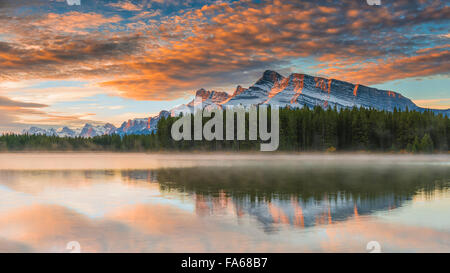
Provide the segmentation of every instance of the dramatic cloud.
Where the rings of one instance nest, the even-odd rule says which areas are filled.
[[[66,0],[1,0],[0,6],[0,131],[20,131],[24,126],[81,126],[87,122],[96,123],[98,118],[116,123],[138,116],[147,116],[162,109],[135,109],[133,105],[101,104],[116,96],[125,97],[127,102],[137,100],[167,101],[192,96],[194,90],[205,87],[230,91],[238,84],[251,84],[266,69],[275,69],[282,73],[303,72],[365,84],[377,84],[400,79],[430,77],[449,74],[449,27],[450,7],[441,1],[412,1],[400,0],[378,6],[368,6],[365,1],[296,1],[292,0],[234,1],[194,0],[187,1],[161,0],[131,1],[127,0],[105,1],[82,1],[80,6],[70,6]],[[422,105],[448,109],[448,100],[414,100]],[[67,81],[83,83],[75,86],[46,86],[46,81]],[[83,101],[97,96],[90,104]]]
[[[416,52],[416,55],[386,60],[381,60],[377,62],[370,62],[359,65],[346,68],[333,67],[325,69],[321,71],[323,74],[332,75],[339,79],[357,82],[363,82],[366,84],[376,84],[398,79],[446,74],[450,73],[450,62],[443,60],[450,60],[450,43],[448,47],[423,49]]]
[[[435,49],[430,52],[413,51],[416,47],[436,43],[444,43],[443,37],[423,36],[406,36],[405,31],[431,22],[440,23],[450,15],[450,8],[435,3],[420,11],[420,3],[413,5],[406,1],[399,1],[394,5],[375,9],[355,2],[340,4],[321,4],[317,2],[265,1],[261,4],[239,3],[231,4],[223,3],[207,6],[164,21],[159,26],[159,39],[167,45],[148,52],[144,58],[130,65],[141,73],[117,80],[106,82],[102,85],[115,87],[121,90],[123,95],[139,99],[165,99],[182,95],[184,91],[205,86],[223,86],[230,82],[242,81],[248,82],[249,74],[259,73],[265,67],[280,68],[285,67],[290,61],[300,58],[313,58],[328,68],[317,71],[322,75],[356,81],[366,84],[379,83],[397,79],[435,75],[449,73],[450,69],[443,61],[448,58],[448,48]]]
[[[94,80],[107,90],[117,90],[119,95],[139,100],[170,100],[191,95],[193,90],[200,88],[227,88],[234,84],[249,83],[266,68],[284,71],[306,72],[366,84],[382,83],[393,80],[449,74],[449,54],[448,19],[450,15],[450,7],[440,1],[410,1],[402,0],[371,7],[364,1],[314,1],[264,0],[258,2],[244,0],[229,2],[217,1],[200,7],[195,0],[190,7],[172,12],[151,9],[152,3],[164,4],[168,1],[145,1],[141,6],[128,1],[110,2],[107,8],[128,14],[114,14],[98,8],[87,11],[50,12],[41,14],[29,13],[16,16],[0,11],[0,80],[19,81],[26,79],[73,79]]]

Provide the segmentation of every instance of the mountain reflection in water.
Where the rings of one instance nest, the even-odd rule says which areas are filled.
[[[380,168],[363,167],[351,168],[328,167],[304,168],[269,168],[266,166],[254,168],[244,167],[231,168],[209,167],[177,168],[142,171],[137,170],[121,172],[122,177],[131,180],[159,183],[161,191],[166,192],[176,191],[191,194],[195,200],[196,213],[200,215],[217,215],[232,214],[238,217],[248,214],[257,219],[262,225],[265,231],[270,232],[274,230],[273,224],[282,223],[302,228],[331,223],[370,214],[379,211],[392,210],[401,206],[419,192],[423,192],[427,195],[432,195],[437,191],[446,191],[450,184],[450,169],[439,167],[418,168],[417,166],[401,168],[397,166]]]
[[[334,159],[324,162],[318,160],[310,161],[293,157],[276,160],[240,160],[221,166],[218,161],[200,161],[180,159],[167,163],[157,158],[126,155],[137,162],[143,159],[161,162],[154,166],[149,164],[148,169],[60,169],[50,170],[6,168],[7,164],[0,166],[0,252],[67,252],[66,244],[71,241],[79,241],[83,252],[336,252],[365,252],[367,242],[377,240],[386,252],[407,251],[450,252],[450,222],[448,218],[450,203],[450,170],[448,162],[402,161],[397,163],[354,161],[344,163]],[[100,160],[103,155],[71,155],[79,168],[85,160]],[[50,155],[45,164],[51,165],[56,156]]]

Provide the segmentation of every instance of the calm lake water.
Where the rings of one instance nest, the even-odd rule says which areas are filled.
[[[0,154],[0,252],[69,252],[67,243],[81,248],[81,252],[369,252],[367,246],[369,242],[383,252],[450,252],[450,155],[422,156],[344,155],[282,155],[144,154],[63,154]]]

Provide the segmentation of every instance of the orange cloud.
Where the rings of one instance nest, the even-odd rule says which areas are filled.
[[[274,69],[295,67],[295,61],[312,59],[321,64],[316,72],[330,77],[368,84],[377,83],[410,77],[420,77],[448,73],[448,49],[439,50],[446,36],[405,36],[409,29],[431,22],[440,23],[450,15],[450,7],[440,4],[429,5],[417,10],[409,1],[401,0],[396,2],[395,9],[388,5],[373,9],[362,3],[355,1],[333,6],[321,1],[308,1],[266,0],[259,3],[244,1],[206,5],[198,9],[190,9],[156,20],[150,19],[156,14],[143,10],[123,25],[124,19],[117,15],[110,17],[96,13],[69,12],[62,14],[49,13],[44,16],[27,16],[15,18],[0,15],[1,32],[9,34],[9,39],[0,43],[0,80],[43,79],[65,79],[70,78],[95,79],[101,87],[116,90],[121,96],[142,100],[168,100],[183,97],[199,88],[224,88],[236,83],[248,83],[252,77],[268,67]],[[130,11],[138,11],[139,7],[126,0],[112,5]],[[422,52],[424,44],[433,44],[437,46],[430,52]]]
[[[185,95],[187,91],[205,86],[224,85],[233,78],[242,78],[247,81],[243,72],[261,70],[261,66],[268,65],[272,67],[282,65],[284,58],[307,57],[314,57],[330,66],[330,70],[324,70],[319,72],[337,78],[341,75],[350,81],[358,81],[364,83],[375,83],[412,76],[424,76],[443,73],[449,70],[436,55],[433,60],[424,56],[401,60],[403,52],[395,52],[395,41],[390,41],[394,49],[392,59],[399,59],[399,63],[410,62],[410,71],[403,73],[393,73],[379,69],[376,76],[369,73],[370,68],[358,74],[343,73],[355,64],[371,60],[376,64],[382,64],[385,56],[391,49],[368,44],[365,40],[339,45],[341,37],[353,32],[339,22],[344,11],[334,8],[306,3],[295,5],[281,1],[267,1],[260,5],[235,5],[223,3],[205,6],[199,11],[191,11],[173,21],[167,21],[172,25],[160,24],[160,34],[168,45],[147,53],[146,57],[131,66],[134,70],[140,71],[139,75],[105,82],[101,85],[119,89],[122,95],[140,99],[168,99]],[[367,20],[355,21],[349,28],[371,32],[374,24],[383,24],[390,27],[394,24],[398,24],[390,11],[384,8],[377,17],[370,16],[367,11],[357,15]],[[443,10],[435,10],[434,18],[442,17],[449,12],[445,7]],[[357,14],[354,10],[346,14],[349,21],[353,21]],[[319,18],[319,25],[312,26],[309,18]],[[431,16],[431,10],[427,10],[420,16],[424,19]],[[428,61],[419,65],[420,69],[413,69],[415,63],[424,61]],[[445,52],[439,57],[446,57]]]
[[[342,68],[332,67],[321,70],[320,73],[327,75],[332,75],[340,79],[366,84],[377,84],[393,80],[407,78],[429,76],[443,74],[448,74],[450,71],[450,62],[443,62],[443,60],[450,60],[450,45],[444,48],[441,47],[435,48],[424,49],[417,53],[417,55],[366,63],[348,68]]]
[[[121,22],[122,18],[119,16],[115,16],[107,18],[100,14],[93,13],[69,12],[64,14],[60,14],[50,13],[43,17],[31,23],[31,25],[36,27],[45,29],[47,31],[51,31],[59,33],[63,33],[67,32],[71,33],[79,33],[86,34],[85,29],[90,28],[97,28],[103,25]]]
[[[111,3],[107,5],[113,7],[120,9],[130,11],[138,11],[142,10],[142,7],[136,5],[130,2],[124,1],[126,2]]]

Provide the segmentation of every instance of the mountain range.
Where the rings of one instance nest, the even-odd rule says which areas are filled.
[[[170,112],[162,110],[157,116],[146,118],[138,118],[126,121],[118,128],[112,124],[108,123],[101,125],[94,125],[87,123],[83,128],[71,129],[67,127],[56,129],[53,128],[47,129],[36,127],[32,127],[23,131],[23,134],[36,135],[43,135],[65,137],[93,137],[103,135],[108,135],[117,134],[123,136],[123,135],[140,134],[149,134],[156,132],[158,123],[161,118],[170,116]]]
[[[330,79],[295,73],[285,77],[274,71],[267,70],[257,82],[248,88],[237,86],[232,95],[226,92],[201,89],[197,91],[193,100],[188,103],[176,107],[168,111],[163,110],[157,116],[141,119],[126,120],[118,129],[113,124],[97,125],[86,124],[82,129],[72,129],[65,127],[58,129],[45,129],[33,127],[23,131],[24,134],[31,134],[52,135],[68,137],[90,137],[108,134],[126,135],[131,134],[150,134],[156,131],[159,120],[170,115],[177,116],[183,113],[192,113],[195,105],[200,99],[203,108],[225,108],[239,106],[247,107],[251,105],[267,105],[296,108],[320,106],[324,108],[333,107],[338,109],[358,107],[372,108],[389,111],[410,109],[422,112],[428,110],[445,115],[450,115],[450,109],[444,110],[427,109],[419,107],[410,100],[399,93],[388,90],[382,90],[358,84],[354,84],[334,79]]]

